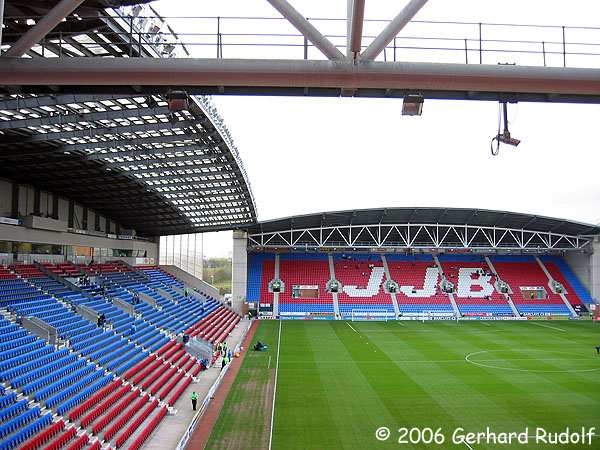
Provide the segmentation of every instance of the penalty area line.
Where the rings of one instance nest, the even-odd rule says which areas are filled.
[[[280,344],[281,336],[282,322],[280,319],[279,323],[278,342],[276,363],[275,372],[275,377],[273,395],[272,407],[270,425],[270,430],[268,450],[272,450],[272,444],[273,430],[274,420],[275,404],[277,388],[278,369],[279,365]]]

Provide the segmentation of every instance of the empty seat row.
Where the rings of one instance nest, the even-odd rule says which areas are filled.
[[[0,425],[0,438],[3,438],[8,435],[16,431],[23,426],[32,420],[40,415],[40,407],[36,406],[30,409],[25,408],[21,414],[11,418],[8,420],[2,418],[2,425]]]
[[[76,355],[70,355],[66,358],[73,358],[73,361],[65,365],[54,363],[49,367],[42,368],[22,376],[12,382],[12,387],[17,387],[27,382],[28,382],[22,389],[23,393],[27,395],[45,386],[70,374],[83,367],[87,363],[81,359],[76,359]],[[48,375],[40,376],[42,374],[37,374],[35,373],[43,370],[45,373],[50,372]]]
[[[49,346],[47,348],[50,352],[46,353],[38,351],[36,355],[32,355],[32,361],[26,362],[29,359],[20,358],[20,361],[15,361],[15,365],[18,366],[0,372],[0,381],[6,381],[12,379],[17,376],[27,373],[36,369],[45,367],[49,364],[55,361],[60,361],[66,363],[73,359],[62,360],[69,355],[69,351],[66,349],[62,349],[57,351],[53,351],[53,347]]]
[[[52,423],[41,432],[29,439],[26,443],[21,446],[20,450],[34,450],[41,447],[45,443],[47,442],[63,430],[65,426],[64,420],[61,419],[56,422]]]
[[[16,448],[20,444],[29,439],[52,422],[52,413],[47,413],[30,423],[31,420],[39,416],[40,412],[38,409],[33,408],[26,413],[10,422],[0,426],[0,436],[6,436],[4,433],[13,432],[18,428],[18,431],[0,444],[0,450]],[[24,424],[28,424],[20,429]]]

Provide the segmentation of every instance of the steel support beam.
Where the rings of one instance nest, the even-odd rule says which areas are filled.
[[[190,143],[199,141],[207,135],[201,131],[196,133],[192,133],[152,136],[143,138],[134,136],[128,139],[106,140],[76,144],[64,144],[56,150],[70,152],[92,150],[96,153],[103,149],[118,149],[124,146],[141,145],[148,145],[148,153],[152,152],[152,144],[168,144],[178,142],[190,141]],[[112,153],[106,153],[105,156],[112,155]]]
[[[24,128],[36,126],[53,125],[63,125],[71,123],[77,124],[83,122],[87,122],[103,120],[126,119],[132,117],[160,115],[167,115],[171,113],[169,109],[166,105],[165,107],[147,108],[142,107],[136,108],[125,108],[117,110],[112,110],[93,112],[78,114],[70,114],[64,115],[58,114],[51,116],[33,118],[19,119],[4,121],[0,121],[0,129],[5,129]],[[85,61],[79,60],[80,64],[84,65],[90,62],[93,58],[81,58]],[[4,66],[9,60],[3,60],[0,66],[0,72]],[[64,58],[64,60],[74,60],[80,58]]]
[[[15,219],[19,219],[19,204],[20,190],[20,186],[18,182],[12,181],[11,206],[11,218]]]
[[[324,36],[304,17],[291,5],[285,0],[267,0],[271,5],[317,48],[330,60],[341,60],[345,59],[344,55]]]
[[[353,0],[347,0],[347,15],[346,46],[346,56],[349,60],[352,56],[350,41],[351,35],[351,27],[353,7]]]
[[[186,155],[182,156],[163,156],[159,158],[151,158],[154,156],[154,152],[143,155],[149,157],[145,159],[128,160],[120,162],[105,162],[105,165],[109,167],[118,167],[124,170],[137,170],[136,167],[143,166],[147,168],[141,170],[150,170],[155,169],[166,170],[170,169],[179,170],[203,165],[203,163],[195,163],[198,161],[207,161],[211,162],[216,159],[220,159],[225,158],[225,155],[213,155],[203,154],[191,156]],[[172,166],[163,165],[157,166],[157,164],[163,164],[176,163],[178,162],[185,162],[183,163],[193,162],[193,165],[170,165]],[[221,161],[221,165],[229,164],[230,165],[235,163],[228,160],[226,161]]]
[[[58,141],[62,139],[85,138],[97,138],[108,134],[113,135],[140,133],[155,131],[183,129],[193,127],[199,123],[196,121],[180,121],[176,123],[158,121],[154,123],[146,123],[138,125],[131,125],[107,127],[98,127],[84,128],[76,130],[43,133],[4,139],[0,138],[0,146],[5,145],[38,142]]]
[[[388,89],[445,92],[462,92],[468,99],[470,94],[480,92],[505,93],[508,97],[521,93],[544,95],[545,101],[552,101],[552,96],[587,96],[594,102],[600,102],[600,69],[566,68],[501,65],[477,65],[430,63],[362,62],[355,65],[352,61],[248,60],[109,58],[62,58],[44,59],[6,58],[0,66],[0,85],[11,86],[31,85],[42,86],[52,85],[85,86],[211,86],[294,88]],[[61,122],[60,115],[51,118],[8,121],[0,122],[0,128],[25,127],[36,121],[38,125]],[[127,115],[129,111],[112,111],[100,113],[93,113],[82,119],[74,116],[72,121],[108,119]],[[160,114],[162,108],[133,109],[129,114]]]
[[[350,28],[350,50],[355,60],[360,53],[363,46],[361,47],[364,17],[365,0],[352,0],[352,8]]]
[[[225,177],[224,175],[232,175],[230,171],[224,173],[217,171],[213,172],[198,172],[184,173],[173,175],[165,175],[163,174],[137,177],[135,177],[135,180],[140,181],[173,180],[179,180],[179,184],[193,183],[197,183],[204,179],[209,180],[206,182],[217,182],[235,180],[236,176],[229,176]],[[124,172],[129,174],[135,175],[135,172]],[[153,187],[157,185],[152,185]],[[213,178],[218,177],[220,178]]]
[[[374,60],[394,38],[412,19],[427,2],[429,0],[410,0],[400,13],[393,19],[365,50],[361,56],[361,59],[365,61]]]
[[[93,95],[81,94],[77,95],[69,94],[60,94],[58,95],[51,95],[10,98],[0,100],[0,110],[10,110],[28,108],[38,108],[44,106],[53,106],[62,105],[74,103],[99,102],[109,100],[130,99],[132,96],[122,95]]]
[[[172,194],[192,192],[199,193],[205,193],[205,195],[221,194],[230,195],[241,195],[241,193],[237,191],[238,186],[229,182],[224,186],[206,186],[205,184],[201,184],[197,183],[188,183],[184,184],[180,183],[170,183],[158,185],[159,184],[149,185],[157,194]],[[157,188],[168,189],[166,190],[158,191]],[[231,191],[233,192],[224,192],[225,190]],[[186,187],[178,187],[182,185]]]
[[[117,167],[127,173],[136,175],[156,173],[161,178],[167,174],[174,176],[181,176],[196,175],[184,171],[194,170],[217,169],[225,169],[225,173],[235,172],[233,168],[228,169],[224,166],[233,166],[235,163],[214,163],[202,164],[204,163],[176,166],[158,166],[143,168],[133,168],[129,162],[127,166],[113,164],[111,167]],[[215,175],[223,173],[222,171],[212,171],[210,172],[198,172],[198,174],[207,175]],[[144,165],[150,165],[147,161]],[[154,163],[157,161],[152,161],[150,162]]]
[[[62,0],[52,9],[33,27],[24,35],[6,52],[5,56],[10,57],[21,57],[35,45],[39,42],[65,18],[79,6],[85,0]]]
[[[148,148],[129,150],[113,149],[119,151],[102,153],[95,153],[88,156],[88,159],[93,160],[102,160],[118,158],[146,156],[172,154],[188,152],[194,152],[197,157],[203,156],[210,157],[221,157],[225,155],[223,153],[211,154],[205,152],[201,155],[195,152],[216,148],[220,145],[224,145],[223,142],[209,145],[202,144],[182,145],[174,146],[176,145],[165,146],[158,148]],[[120,163],[115,161],[115,164],[123,164],[126,162],[128,163],[133,162],[128,160]]]

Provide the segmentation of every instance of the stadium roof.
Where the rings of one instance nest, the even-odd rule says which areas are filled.
[[[248,228],[248,233],[282,231],[301,228],[312,228],[354,225],[358,226],[384,224],[430,224],[463,225],[517,229],[575,235],[600,235],[600,226],[582,223],[574,221],[529,214],[481,209],[463,208],[447,208],[405,207],[403,208],[384,208],[326,212],[296,216],[260,222]]]
[[[10,94],[0,95],[0,176],[63,195],[114,219],[124,227],[134,229],[143,236],[190,233],[234,228],[256,222],[256,210],[248,179],[234,144],[216,109],[207,97],[190,96],[184,109],[175,111],[163,95],[106,93],[37,95],[33,94]],[[84,2],[86,19],[71,15],[47,36],[44,41],[27,52],[28,57],[119,56],[172,56],[173,49],[159,39],[171,28],[157,19],[155,24],[137,20],[134,24],[135,46],[118,11],[93,18],[90,9],[141,3],[130,1],[97,0]],[[9,0],[7,4],[5,42],[24,33],[32,22],[11,18],[10,14],[20,14],[24,17],[42,14],[57,1],[38,2],[33,9],[25,2]]]
[[[261,222],[248,227],[249,247],[258,249],[273,248],[289,248],[297,250],[310,249],[371,249],[375,248],[404,250],[411,249],[430,249],[500,251],[530,251],[539,252],[577,250],[584,248],[591,242],[592,236],[600,234],[600,226],[590,225],[568,220],[513,212],[463,208],[412,208],[387,208],[329,212],[297,216]]]

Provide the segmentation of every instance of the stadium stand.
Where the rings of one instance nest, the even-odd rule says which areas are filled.
[[[496,256],[490,257],[499,279],[488,265],[484,256],[476,255],[446,254],[438,257],[442,272],[431,255],[411,255],[389,254],[386,257],[391,279],[399,285],[396,297],[401,315],[409,315],[430,313],[441,314],[454,314],[449,294],[442,292],[441,285],[444,278],[453,285],[453,297],[461,315],[472,316],[513,316],[515,313],[506,296],[499,291],[499,281],[507,282],[512,291],[509,295],[521,315],[569,315],[570,311],[557,293],[552,292],[548,278],[532,256]],[[292,314],[333,313],[332,295],[326,292],[326,285],[330,278],[327,254],[312,254],[281,254],[279,271],[281,280],[285,283],[285,291],[279,294],[279,307],[281,315]],[[341,317],[350,317],[353,310],[394,312],[392,297],[384,288],[388,279],[381,256],[376,254],[335,254],[334,259],[335,276],[342,286],[338,298]],[[274,277],[275,257],[271,254],[250,254],[248,289],[249,300],[272,303],[274,294],[268,292],[268,284]],[[589,294],[563,259],[554,255],[541,258],[551,276],[565,287],[567,300],[582,313],[586,311],[584,303],[592,301]],[[319,286],[319,298],[295,298],[292,294],[293,286]],[[540,298],[532,299],[528,288],[540,288]]]
[[[570,315],[570,311],[559,296],[551,291],[548,285],[548,278],[538,264],[533,256],[491,256],[491,260],[501,279],[510,285],[512,292],[511,297],[515,305],[521,314],[532,315]],[[528,289],[536,289],[543,293],[538,297],[537,293]]]
[[[87,267],[77,267],[71,264],[18,264],[3,268],[0,283],[0,368],[0,449],[27,448],[101,448],[101,439],[116,447],[139,448],[166,414],[168,406],[172,406],[201,370],[200,362],[175,341],[174,334],[184,330],[194,336],[216,344],[224,340],[240,320],[240,316],[199,292],[186,296],[181,294],[182,282],[154,266],[146,266],[136,269],[116,261]],[[56,348],[19,325],[19,317],[35,317],[57,329],[60,341]],[[76,313],[80,304],[106,317],[106,327],[100,327]],[[136,319],[112,304],[111,298],[119,298],[132,304],[142,318]],[[84,273],[90,275],[91,281],[80,289],[68,280]],[[146,302],[135,303],[133,292],[143,293],[155,300],[160,310]]]
[[[263,283],[263,269],[265,260],[274,260],[274,256],[272,254],[262,253],[253,253],[248,255],[248,267],[247,290],[247,299],[251,302],[258,302],[264,300],[262,299],[263,293],[266,301],[268,290],[265,293],[262,289]],[[274,273],[274,267],[267,268],[267,273]]]
[[[286,254],[280,256],[280,277],[285,283],[285,291],[280,293],[279,298],[279,309],[280,313],[294,313],[299,312],[322,313],[333,313],[333,302],[332,295],[326,291],[326,285],[329,279],[329,271],[327,257],[326,255],[320,255]],[[294,285],[315,285],[319,287],[318,292],[318,297],[314,298],[294,298],[292,294],[292,289]],[[263,276],[263,286],[265,278]],[[272,297],[273,293],[268,296]],[[261,290],[261,294],[265,291]]]
[[[586,304],[592,304],[594,302],[589,292],[584,286],[562,257],[553,255],[544,255],[541,259],[546,268],[554,279],[563,285],[566,290],[566,296],[572,306],[584,312],[587,311]]]
[[[452,306],[447,295],[443,294],[439,287],[441,277],[438,268],[430,255],[421,255],[409,256],[393,255],[386,255],[391,278],[399,284],[399,291],[396,296],[401,314],[421,314],[426,312],[448,314],[453,314]]]
[[[338,296],[340,314],[344,317],[350,316],[353,310],[371,311],[382,310],[393,314],[394,310],[391,297],[384,291],[384,284],[387,280],[381,258],[377,255],[355,255],[351,256],[341,255],[336,255],[334,259],[334,267],[336,278],[344,287]]]
[[[269,282],[274,278],[275,269],[274,254],[251,254],[249,260],[249,271],[247,291],[247,297],[249,301],[259,301],[262,303],[273,304],[273,299],[272,294],[269,293],[268,286]]]
[[[512,316],[513,312],[504,295],[496,290],[496,278],[483,256],[475,255],[442,255],[438,257],[441,264],[446,278],[454,284],[454,297],[462,315],[495,315]]]

